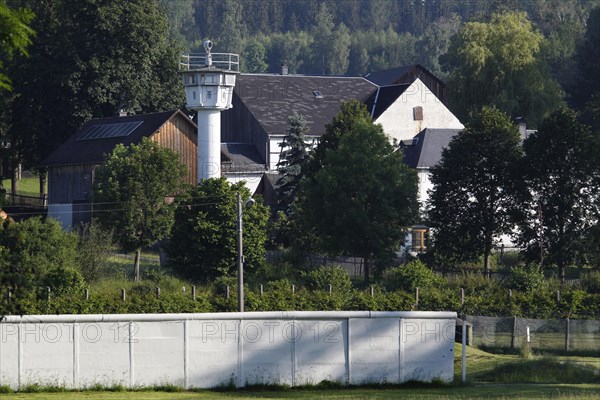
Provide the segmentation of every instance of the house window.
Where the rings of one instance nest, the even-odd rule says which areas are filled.
[[[426,240],[427,228],[419,227],[413,227],[412,232],[412,251],[418,253],[424,253],[426,250]]]
[[[423,109],[421,106],[417,106],[413,108],[413,117],[415,121],[422,121],[423,119]]]

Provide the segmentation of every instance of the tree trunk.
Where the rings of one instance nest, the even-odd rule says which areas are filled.
[[[368,258],[364,258],[364,277],[365,283],[368,287],[370,284],[370,269],[369,260]]]
[[[18,190],[19,176],[19,171],[18,162],[14,160],[13,161],[11,167],[11,186],[12,200],[12,204],[15,204],[16,197],[15,197]]]
[[[491,252],[487,245],[486,244],[486,248],[484,252],[484,275],[486,279],[489,279],[490,277],[490,254]]]
[[[46,188],[47,170],[46,168],[42,168],[39,172],[39,181],[40,199],[44,199],[47,193],[46,192]]]
[[[140,263],[141,253],[141,249],[137,249],[135,253],[134,266],[134,281],[139,282],[140,280]]]

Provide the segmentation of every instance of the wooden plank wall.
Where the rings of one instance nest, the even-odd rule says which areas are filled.
[[[48,189],[49,187],[48,200],[50,204],[57,204],[72,203],[75,201],[91,201],[92,195],[92,179],[94,164],[80,164],[78,165],[73,165],[49,167],[48,172]]]
[[[179,154],[181,162],[187,166],[188,172],[186,178],[186,182],[193,185],[197,184],[197,134],[194,126],[187,121],[179,114],[174,114],[176,115],[160,127],[158,132],[150,138],[163,147],[169,148]]]

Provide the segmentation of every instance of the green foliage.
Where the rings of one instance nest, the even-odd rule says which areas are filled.
[[[94,198],[97,221],[108,229],[114,229],[115,240],[128,252],[137,251],[135,278],[139,281],[139,253],[142,247],[150,246],[167,237],[174,222],[174,206],[167,201],[167,197],[176,193],[182,188],[185,168],[181,163],[178,155],[171,150],[162,147],[144,137],[139,145],[133,144],[126,147],[119,143],[112,151],[105,164],[96,170],[96,178],[94,182]]]
[[[514,289],[525,292],[536,291],[541,290],[547,286],[545,278],[543,273],[539,266],[531,265],[532,264],[525,266],[517,266],[511,268],[511,274],[506,284],[508,288]]]
[[[543,261],[545,265],[558,264],[560,277],[563,278],[565,267],[584,259],[586,233],[595,226],[599,215],[598,206],[600,202],[600,167],[596,159],[600,153],[600,134],[591,132],[590,128],[580,123],[575,113],[567,109],[559,109],[544,119],[538,131],[530,135],[523,143],[525,154],[519,176],[523,184],[520,188],[519,211],[517,218],[519,229],[519,244],[526,249],[525,254],[530,261],[540,262],[540,246],[544,249]]]
[[[306,122],[302,116],[294,112],[289,118],[289,127],[286,135],[280,145],[281,150],[280,160],[277,165],[277,170],[281,176],[277,182],[276,191],[278,206],[289,218],[293,211],[292,204],[297,200],[300,181],[304,174],[307,161],[308,161],[308,145],[306,142],[305,135],[307,131]]]
[[[577,72],[572,91],[573,102],[578,109],[584,111],[586,117],[594,126],[596,130],[600,127],[600,85],[596,77],[600,74],[600,6],[597,5],[590,13],[586,25],[587,28],[583,39],[579,44],[575,57],[577,68]]]
[[[192,280],[206,282],[222,275],[232,275],[236,273],[237,247],[237,193],[241,193],[242,205],[250,197],[250,193],[243,183],[229,184],[225,178],[205,180],[176,199],[175,223],[167,249],[171,267],[179,274]],[[269,211],[258,198],[252,207],[243,209],[243,238],[245,262],[244,267],[245,271],[250,274],[261,268],[265,255],[266,229]]]
[[[415,219],[419,208],[416,197],[417,179],[416,172],[404,165],[401,152],[395,152],[381,126],[372,123],[364,107],[352,102],[342,104],[342,110],[327,127],[327,132],[315,153],[313,169],[309,170],[307,179],[303,181],[302,194],[300,201],[301,215],[307,226],[313,228],[318,237],[320,246],[326,253],[356,255],[365,258],[365,282],[369,281],[369,260],[385,260],[398,249],[406,234],[406,229]]]
[[[517,383],[558,383],[562,384],[587,382],[590,383],[597,383],[597,377],[592,369],[586,368],[571,362],[567,362],[561,361],[555,358],[544,358],[540,359],[535,359],[525,362],[513,362],[501,364],[487,373],[481,375],[479,379],[488,382]]]
[[[406,264],[389,269],[384,275],[384,279],[386,286],[389,290],[403,290],[413,292],[417,287],[425,289],[433,287],[438,285],[441,281],[440,277],[433,272],[426,264],[418,260],[413,260]]]
[[[513,169],[521,157],[518,130],[507,115],[497,109],[484,107],[479,114],[474,115],[464,130],[454,137],[447,148],[443,149],[441,162],[431,169],[431,181],[433,185],[429,202],[428,219],[433,231],[433,252],[456,262],[475,261],[482,255],[486,276],[490,268],[490,258],[494,244],[494,238],[504,233],[510,233],[513,226],[508,214],[515,207],[514,182]]]
[[[52,219],[43,221],[39,218],[31,218],[18,223],[12,223],[0,230],[0,253],[2,257],[0,264],[0,282],[2,286],[11,290],[14,302],[6,306],[13,312],[21,312],[32,299],[36,291],[40,296],[49,285],[57,294],[69,293],[73,289],[82,287],[83,279],[77,269],[77,235],[64,232],[58,222]]]
[[[240,56],[242,64],[241,69],[243,72],[252,73],[262,73],[267,72],[268,65],[265,61],[266,57],[266,50],[263,44],[255,39],[253,39],[247,42],[243,51]]]
[[[87,282],[93,282],[101,278],[102,272],[105,268],[109,258],[115,248],[113,241],[113,233],[102,228],[98,222],[94,221],[81,227],[79,237],[78,258],[82,274]]]
[[[13,82],[14,96],[4,104],[11,156],[34,167],[85,122],[93,118],[114,116],[122,109],[130,113],[141,113],[161,111],[177,108],[184,102],[184,92],[177,75],[180,50],[168,40],[167,20],[158,0],[105,1],[83,0],[74,2],[69,0],[54,0],[48,3],[35,0],[25,0],[18,2],[30,8],[36,16],[30,25],[38,34],[29,49],[30,57],[15,60],[8,73]]]
[[[306,287],[311,290],[320,290],[327,291],[330,285],[332,286],[332,290],[336,292],[346,292],[352,289],[352,283],[350,277],[347,272],[340,267],[336,266],[329,267],[325,266],[322,266],[314,270],[304,273],[303,277]]]
[[[4,2],[0,2],[0,89],[11,90],[11,80],[4,72],[5,66],[3,61],[11,61],[15,53],[27,56],[28,54],[27,49],[31,44],[36,32],[29,26],[35,15],[27,8],[11,8]]]
[[[545,61],[539,56],[544,37],[540,32],[536,31],[524,12],[505,12],[492,15],[489,23],[477,22],[467,22],[453,39],[447,54],[443,58],[444,69],[451,71],[448,85],[451,103],[459,119],[466,119],[469,113],[478,111],[482,106],[494,106],[511,115],[525,117],[531,125],[536,126],[544,114],[560,105],[562,98],[560,87],[550,76]]]
[[[600,293],[600,271],[589,271],[582,274],[580,278],[580,285],[582,289],[589,293]]]

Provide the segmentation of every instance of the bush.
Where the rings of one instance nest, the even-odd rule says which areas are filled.
[[[303,276],[306,287],[311,290],[328,290],[328,285],[332,285],[332,290],[335,292],[346,292],[352,289],[352,282],[348,273],[339,266],[334,266],[330,267],[322,266],[314,270],[302,274]]]
[[[529,265],[527,266],[519,266],[511,268],[511,274],[506,286],[509,288],[521,291],[538,291],[548,287],[543,273],[539,267],[534,265]]]
[[[417,287],[422,288],[426,288],[441,284],[444,280],[419,260],[413,260],[406,264],[390,269],[384,273],[384,277],[385,287],[389,290],[393,290],[400,289],[408,291],[414,291]]]
[[[589,293],[600,293],[600,271],[589,271],[582,274],[580,278],[580,285],[582,289]]]
[[[93,222],[91,224],[83,225],[80,229],[78,252],[78,261],[80,265],[81,271],[86,281],[91,282],[98,280],[102,277],[102,271],[106,266],[110,257],[113,253],[115,248],[113,241],[113,233],[102,229],[97,223]]]

